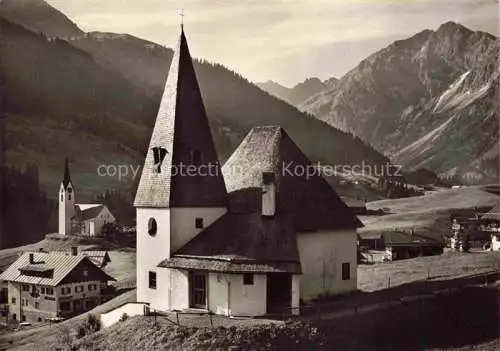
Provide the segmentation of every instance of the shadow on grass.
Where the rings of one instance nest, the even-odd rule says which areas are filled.
[[[500,315],[499,290],[485,287],[467,287],[461,290],[448,294],[439,295],[432,299],[420,300],[362,314],[334,320],[314,322],[327,337],[325,349],[334,350],[420,350],[436,348],[440,349],[464,347],[490,342],[500,337]]]

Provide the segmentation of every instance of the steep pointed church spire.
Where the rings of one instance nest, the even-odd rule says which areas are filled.
[[[65,189],[66,189],[69,183],[71,183],[70,173],[69,166],[69,162],[67,157],[65,160],[65,168],[64,172],[63,185]]]
[[[224,182],[196,75],[184,31],[181,25],[181,32],[171,64],[159,110],[144,164],[134,204],[137,207],[212,207],[225,206],[227,193]]]

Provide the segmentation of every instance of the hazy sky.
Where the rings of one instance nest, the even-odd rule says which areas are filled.
[[[499,0],[182,0],[45,0],[74,20],[84,31],[105,31],[130,34],[171,47],[175,45],[180,23],[179,9],[184,9],[185,30],[193,56],[220,63],[255,81],[274,80],[289,86],[312,76],[324,79],[341,76],[370,54],[397,39],[404,38],[424,29],[436,29],[441,24],[450,20],[459,22],[473,29],[478,29],[498,34]]]

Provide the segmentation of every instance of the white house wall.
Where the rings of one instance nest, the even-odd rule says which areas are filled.
[[[492,242],[491,249],[494,251],[500,251],[500,233],[499,233],[495,235],[492,235]]]
[[[170,309],[175,309],[180,310],[185,309],[189,307],[189,275],[188,271],[184,270],[170,269],[162,269],[170,271],[170,300],[171,302]]]
[[[140,315],[146,315],[149,311],[149,306],[143,303],[138,302],[136,303],[129,303],[121,306],[113,310],[106,313],[102,313],[100,316],[102,327],[106,328],[119,321],[124,314],[125,314],[129,317]]]
[[[100,236],[102,233],[102,227],[107,223],[114,223],[116,219],[111,213],[107,207],[108,206],[104,206],[100,213],[94,218],[83,221],[84,227],[84,232],[91,236]],[[92,225],[91,223],[94,223],[94,231],[93,234],[91,229]]]
[[[301,276],[299,275],[292,275],[292,291],[291,295],[292,299],[291,303],[292,311],[293,314],[299,314],[300,312],[300,308],[299,310],[300,304],[300,280]]]
[[[302,270],[302,275],[300,279],[300,297],[306,301],[317,297],[324,293],[335,294],[352,291],[357,289],[357,261],[356,230],[339,230],[337,231],[325,231],[298,233],[297,240]],[[350,279],[342,281],[342,263],[350,263]]]
[[[225,315],[229,315],[229,289],[230,275],[218,273],[208,273],[208,287],[209,291],[208,296],[208,304],[210,310],[217,314]]]
[[[267,310],[267,276],[264,274],[254,274],[254,285],[243,285],[243,274],[234,274],[230,276],[229,284],[230,294],[229,304],[230,314],[236,316],[257,316],[266,314]]]

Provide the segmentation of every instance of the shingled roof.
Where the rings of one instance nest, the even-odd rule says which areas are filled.
[[[226,207],[227,194],[223,178],[198,83],[184,32],[182,29],[181,34],[172,61],[156,121],[147,153],[140,181],[134,203],[135,207]],[[209,166],[212,170],[211,175],[204,175],[197,172],[193,175],[186,175],[186,166],[194,166],[201,170],[201,166]],[[180,172],[184,166],[184,174],[174,174]],[[163,158],[161,162],[157,161]]]
[[[500,221],[500,204],[498,204],[495,206],[488,212],[481,217],[481,219],[485,220],[489,220]]]
[[[171,258],[164,261],[158,266],[162,267],[192,269],[203,269],[213,271],[252,272],[288,272],[297,274],[301,272],[300,259],[298,251],[295,233],[288,218],[280,217],[264,217],[259,213],[238,214],[226,213],[176,252]]]
[[[79,208],[78,215],[77,215],[80,220],[86,220],[95,218],[100,214],[104,207],[104,205],[98,205],[90,207],[86,207],[85,205],[79,205],[78,203],[77,207]]]
[[[312,164],[283,129],[277,126],[266,126],[253,128],[225,164],[222,169],[227,188],[230,195],[231,211],[242,212],[241,205],[236,210],[233,204],[248,203],[260,206],[260,201],[249,201],[248,197],[252,189],[262,189],[263,172],[274,172],[277,195],[276,216],[285,215],[291,217],[295,231],[307,231],[356,228],[364,226],[318,172],[308,176],[304,169],[312,170]],[[245,209],[247,212],[260,211],[259,207],[251,206]]]
[[[43,252],[29,253],[24,253],[0,275],[0,280],[18,282],[28,284],[35,284],[52,286],[56,286],[78,266],[86,261],[94,266],[99,272],[103,281],[110,281],[114,279],[92,263],[90,259],[85,255],[80,254],[76,255],[70,255],[60,252],[41,253]],[[20,271],[36,271],[41,272],[50,272],[50,276],[40,276],[25,274]],[[32,254],[34,259],[30,264],[29,254]]]

